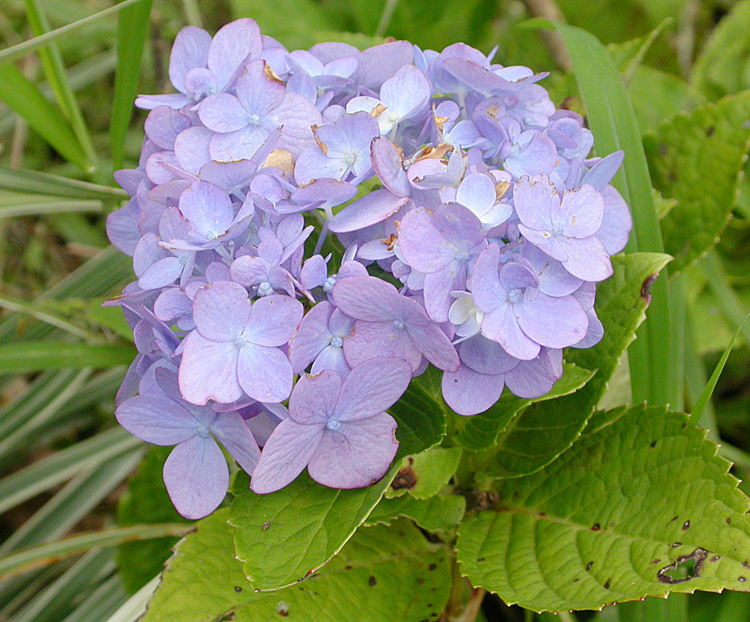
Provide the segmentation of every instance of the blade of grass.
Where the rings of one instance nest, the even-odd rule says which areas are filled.
[[[44,218],[58,234],[67,241],[65,242],[103,249],[110,245],[106,236],[99,227],[93,225],[86,217],[79,213],[71,212],[65,213],[57,213],[49,214]]]
[[[591,34],[575,27],[559,24],[553,24],[566,42],[571,58],[578,86],[587,108],[589,125],[595,137],[597,152],[603,154],[622,149],[625,153],[624,164],[612,182],[631,208],[634,226],[627,252],[642,251],[663,252],[661,232],[654,204],[649,173],[639,131],[632,106],[621,78],[606,48]],[[677,402],[677,388],[673,379],[678,377],[673,368],[677,363],[672,355],[670,344],[671,322],[669,285],[666,268],[650,290],[643,295],[653,295],[646,320],[638,332],[638,339],[629,347],[629,356],[634,404],[645,400],[654,405]],[[549,21],[540,23],[549,27]]]
[[[71,87],[61,53],[55,42],[51,42],[38,50],[44,73],[58,103],[68,120],[82,150],[87,158],[88,170],[94,172],[97,168],[97,157],[93,147],[90,135],[76,98]],[[35,36],[41,36],[50,30],[46,17],[39,4],[38,0],[25,0],[27,20]]]
[[[82,553],[96,547],[110,547],[129,542],[171,536],[181,536],[194,528],[192,524],[166,524],[129,526],[85,533],[49,543],[22,550],[0,558],[0,578],[5,579],[38,568],[44,567],[71,556]]]
[[[33,83],[29,81],[15,65],[6,63],[0,65],[0,98],[36,131],[62,156],[85,172],[90,173],[92,169],[71,128],[60,111],[47,101]]]
[[[115,50],[108,50],[85,60],[69,69],[71,87],[77,91],[99,80],[113,71],[115,64]],[[11,130],[15,122],[15,113],[4,109],[0,114],[0,134]],[[39,90],[46,99],[51,101],[53,97],[50,87],[45,81],[38,85]]]
[[[87,200],[114,201],[120,201],[128,198],[127,192],[119,188],[109,187],[30,170],[14,170],[0,166],[0,189],[8,190],[16,192],[32,192],[37,194]]]
[[[708,403],[712,396],[721,374],[732,350],[735,342],[742,331],[743,327],[750,316],[749,312],[744,318],[735,332],[715,368],[712,374],[693,407],[691,415],[691,419],[695,424],[701,419]]]
[[[90,213],[102,213],[103,209],[102,201],[96,200],[54,200],[36,195],[28,195],[36,197],[36,201],[28,201],[24,202],[16,201],[14,196],[12,203],[4,198],[0,202],[0,219],[15,218],[25,216],[36,216],[52,214],[77,212]]]
[[[0,455],[14,453],[19,447],[23,447],[26,439],[39,431],[40,426],[53,417],[59,408],[80,390],[93,371],[89,368],[84,368],[52,399],[41,408],[25,419],[22,424],[9,434],[0,438]]]
[[[71,609],[71,605],[82,594],[90,591],[92,586],[101,582],[103,576],[110,575],[115,567],[110,549],[93,549],[87,553],[60,577],[40,593],[27,605],[14,616],[15,622],[55,622],[63,618]]]
[[[37,495],[66,481],[81,471],[100,464],[113,457],[131,451],[143,443],[120,427],[102,432],[91,438],[55,453],[5,477],[0,482],[0,514]]]
[[[142,56],[149,27],[149,21],[152,4],[151,0],[144,0],[139,3],[131,6],[121,12],[118,21],[117,50],[117,64],[115,76],[115,85],[111,118],[110,133],[113,167],[116,170],[122,167],[123,155],[122,151],[127,128],[132,117],[133,103],[136,93]]]
[[[119,576],[115,575],[105,581],[72,612],[61,622],[100,622],[114,612],[128,599],[128,595],[125,591]]]
[[[139,447],[117,456],[100,464],[92,466],[75,476],[63,489],[58,492],[39,510],[33,515],[0,546],[0,555],[5,555],[15,550],[25,548],[54,540],[67,533],[86,516],[129,475],[141,460],[144,448]]]
[[[0,63],[6,63],[29,54],[40,48],[100,19],[116,13],[120,11],[144,0],[124,0],[123,2],[85,18],[79,20],[23,42],[0,51]]]
[[[736,326],[740,326],[745,341],[750,345],[750,324],[745,325],[744,320],[746,311],[736,292],[728,279],[720,257],[716,249],[711,249],[701,261],[701,266],[707,278],[708,286],[713,292],[725,316]]]
[[[105,295],[112,292],[113,288],[120,287],[133,278],[131,260],[114,247],[109,247],[67,276],[36,299],[32,304],[35,305],[49,299],[60,300],[68,298],[89,298]],[[35,340],[49,335],[55,331],[54,327],[40,322],[24,323],[22,331],[19,327],[20,319],[19,314],[13,314],[0,321],[0,343]]]
[[[130,364],[137,353],[133,346],[111,345],[95,345],[76,343],[67,343],[56,341],[36,341],[0,346],[0,373],[23,373],[34,372],[52,369],[81,368],[89,366],[103,369]]]
[[[106,622],[135,622],[145,613],[148,603],[160,582],[161,575],[157,575],[136,593],[113,614]]]
[[[83,328],[64,317],[50,311],[14,298],[0,294],[0,307],[25,314],[56,327],[70,334],[83,339],[92,344],[101,344],[105,342],[102,336]]]

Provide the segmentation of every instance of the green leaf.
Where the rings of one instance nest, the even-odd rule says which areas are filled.
[[[411,382],[401,399],[388,410],[398,424],[396,435],[400,444],[396,459],[421,452],[438,444],[445,435],[447,427],[446,411],[440,398],[435,398],[425,387],[422,382]]]
[[[271,36],[281,42],[289,49],[306,49],[317,43],[314,33],[318,31],[330,31],[334,29],[317,2],[310,0],[280,0],[270,3],[265,0],[230,0],[233,15],[237,18],[244,17],[249,17],[255,20],[264,34]]]
[[[627,251],[664,252],[661,231],[654,204],[649,173],[638,126],[624,85],[607,51],[593,35],[573,27],[557,24],[556,28],[565,41],[569,51],[580,91],[585,101],[590,129],[595,137],[597,155],[603,155],[621,149],[626,153],[624,163],[612,182],[630,207],[634,225]],[[673,368],[676,363],[670,352],[671,316],[668,278],[661,278],[652,289],[653,300],[648,313],[648,321],[640,331],[631,353],[631,379],[634,401],[646,400],[653,404],[675,403],[678,388],[669,380],[675,376]]]
[[[378,524],[389,524],[398,517],[407,517],[413,520],[422,528],[431,532],[449,532],[455,529],[464,516],[466,505],[465,497],[458,495],[436,495],[426,499],[416,499],[408,494],[397,498],[383,498],[380,503],[376,506],[366,520],[365,525],[370,526]]]
[[[750,87],[750,71],[748,71],[748,60],[750,56],[750,32],[747,27],[750,22],[750,0],[743,0],[734,4],[731,11],[723,18],[710,37],[696,60],[691,73],[692,84],[710,100],[716,100],[728,94],[737,93]]]
[[[505,390],[498,402],[485,412],[469,417],[462,417],[456,421],[456,442],[466,449],[473,451],[482,451],[492,448],[497,442],[498,437],[507,427],[516,415],[524,408],[532,403],[544,401],[570,394],[581,388],[597,372],[580,368],[566,362],[564,366],[563,376],[554,386],[550,392],[538,398],[526,399],[520,398]]]
[[[393,466],[382,480],[367,488],[347,490],[328,488],[313,482],[305,472],[283,489],[266,495],[258,495],[248,489],[246,477],[237,477],[233,489],[236,495],[232,504],[229,522],[235,529],[236,558],[244,563],[244,572],[254,589],[275,589],[294,584],[318,569],[331,559],[352,536],[381,498],[397,471]]]
[[[110,345],[92,345],[77,343],[68,343],[57,341],[38,341],[0,346],[0,373],[14,372],[13,373],[31,372],[52,369],[92,367],[103,368],[109,368],[121,365],[129,365],[137,353],[133,346]]]
[[[36,131],[63,157],[85,171],[90,171],[90,166],[86,156],[79,146],[78,141],[70,126],[60,111],[47,101],[33,84],[23,74],[14,64],[0,63],[0,99],[26,121]]]
[[[444,448],[436,447],[422,453],[405,458],[399,465],[399,471],[390,486],[386,493],[386,497],[394,497],[403,495],[408,493],[416,499],[426,499],[439,493],[448,482],[457,470],[463,450],[459,447]]]
[[[266,622],[279,619],[303,622],[347,622],[356,618],[373,622],[411,621],[436,619],[444,608],[450,593],[450,558],[443,546],[430,544],[413,525],[402,521],[391,527],[374,527],[360,530],[341,552],[322,570],[305,581],[279,591],[255,593],[244,577],[241,565],[232,557],[232,533],[226,522],[226,511],[220,510],[197,524],[196,532],[188,536],[177,546],[142,622],[210,622],[230,619],[236,622]]]
[[[596,609],[610,603],[697,590],[748,589],[750,550],[749,500],[737,488],[738,481],[728,474],[730,463],[716,456],[717,446],[704,438],[705,432],[688,424],[687,415],[667,412],[665,407],[638,407],[596,414],[580,440],[551,466],[523,479],[499,481],[495,490],[500,500],[497,507],[468,516],[459,527],[458,554],[462,572],[474,586],[497,592],[505,602],[540,611]]]
[[[123,155],[122,150],[128,125],[132,116],[134,99],[136,94],[141,62],[149,27],[149,19],[153,0],[142,0],[137,3],[124,8],[118,17],[117,46],[117,62],[110,128],[110,139],[114,170],[122,167]]]
[[[183,535],[190,529],[190,525],[174,524],[159,524],[157,525],[138,525],[84,533],[57,541],[29,548],[0,558],[0,578],[4,579],[37,568],[46,566],[68,557],[82,553],[96,547],[115,546],[128,541]]]
[[[695,107],[695,99],[686,82],[679,77],[659,70],[649,66],[642,66],[636,69],[628,87],[628,94],[631,100],[640,131],[643,136],[650,131],[657,131],[664,120],[672,117],[684,110]]]
[[[153,446],[147,453],[136,472],[128,482],[127,492],[120,498],[117,509],[118,525],[125,526],[137,524],[176,523],[187,522],[174,508],[165,487],[162,474],[164,463],[173,448]],[[118,547],[117,559],[121,578],[127,592],[134,594],[163,569],[163,565],[170,556],[173,545],[177,542],[177,538],[161,538],[127,543]]]
[[[664,123],[656,135],[647,135],[644,140],[655,187],[666,197],[675,199],[679,202],[662,221],[666,251],[675,257],[674,272],[685,268],[711,248],[727,224],[736,197],[738,182],[750,143],[750,127],[746,123],[750,115],[750,91],[734,96],[728,96],[716,103],[708,104],[688,114],[683,113]]]
[[[498,438],[499,450],[485,472],[494,477],[516,477],[530,473],[551,462],[571,445],[579,435],[604,392],[621,355],[634,339],[636,330],[643,320],[648,301],[648,294],[644,289],[649,280],[662,269],[669,259],[667,256],[653,253],[636,253],[628,255],[618,255],[613,258],[614,276],[598,285],[596,311],[604,326],[604,338],[593,348],[567,351],[568,360],[586,369],[598,370],[595,376],[576,392],[555,400],[535,403],[526,408]]]
[[[643,59],[650,49],[657,37],[675,20],[671,17],[667,17],[645,37],[641,37],[619,44],[611,44],[606,47],[622,75],[623,81],[628,85],[637,69],[642,66]]]

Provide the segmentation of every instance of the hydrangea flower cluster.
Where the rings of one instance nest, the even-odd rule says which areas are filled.
[[[136,279],[113,304],[121,305],[133,329],[139,353],[118,394],[117,418],[124,427],[147,442],[176,446],[164,467],[165,482],[176,508],[189,519],[215,510],[227,490],[228,470],[217,440],[252,477],[251,488],[259,494],[282,489],[307,468],[311,477],[327,487],[364,487],[383,477],[397,451],[396,421],[386,412],[430,363],[441,372],[444,401],[459,415],[472,415],[490,409],[505,387],[521,398],[546,394],[562,374],[562,348],[589,348],[603,336],[594,310],[595,284],[613,274],[609,257],[624,248],[632,225],[626,203],[609,183],[621,163],[622,152],[590,159],[593,137],[577,113],[556,109],[535,73],[524,67],[505,67],[460,42],[436,53],[399,40],[360,51],[345,43],[325,43],[293,53],[262,33],[251,19],[240,19],[221,28],[214,37],[193,26],[180,31],[171,53],[169,75],[177,94],[140,96],[135,105],[150,110],[139,167],[115,174],[132,199],[108,218],[109,239],[132,258]]]

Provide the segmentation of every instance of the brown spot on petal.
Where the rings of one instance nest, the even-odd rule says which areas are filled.
[[[381,103],[380,102],[377,106],[370,111],[370,115],[376,118],[381,114],[388,108]]]
[[[495,185],[496,199],[499,202],[507,192],[510,187],[510,183],[506,182],[499,182]]]
[[[277,82],[281,84],[285,84],[280,78],[266,62],[264,62],[264,73],[267,79]]]
[[[263,168],[268,167],[276,167],[280,169],[285,173],[291,176],[294,171],[294,160],[292,154],[285,150],[274,149],[269,154],[263,164]]]

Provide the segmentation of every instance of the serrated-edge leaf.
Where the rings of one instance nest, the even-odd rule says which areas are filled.
[[[565,363],[562,377],[547,394],[537,398],[525,399],[515,396],[506,389],[498,402],[489,409],[483,413],[459,419],[456,424],[457,433],[455,438],[457,443],[467,450],[474,451],[482,451],[490,448],[496,444],[499,437],[517,414],[527,406],[533,403],[545,401],[571,394],[586,384],[595,374],[597,370],[587,370],[570,363]]]
[[[231,557],[232,533],[226,522],[226,510],[221,510],[197,523],[197,530],[178,543],[142,622],[207,622],[230,618],[236,622],[267,622],[272,619],[311,620],[318,622],[347,622],[355,619],[370,622],[382,622],[436,619],[443,610],[450,594],[451,576],[450,556],[444,545],[429,543],[417,528],[403,520],[389,528],[378,526],[360,530],[330,564],[304,582],[273,592],[254,592],[243,576],[241,566]]]
[[[457,549],[462,572],[476,586],[497,592],[504,601],[538,611],[600,608],[606,604],[699,589],[717,591],[725,588],[748,591],[750,548],[749,500],[737,487],[738,481],[728,473],[730,463],[717,455],[717,445],[705,439],[705,431],[688,425],[687,415],[643,406],[606,413],[596,413],[581,439],[552,465],[524,479],[499,482],[496,488],[500,503],[494,508],[467,516],[460,527]],[[693,560],[697,568],[688,580],[680,581],[668,574],[672,567]]]
[[[673,273],[683,270],[713,246],[729,221],[750,146],[750,128],[745,124],[750,115],[750,90],[736,95],[731,95],[688,112],[682,112],[663,122],[656,134],[649,133],[644,138],[644,145],[649,157],[655,187],[666,197],[675,199],[679,202],[662,221],[665,249],[676,258],[671,269]],[[702,185],[700,177],[710,166],[711,172],[708,183]],[[696,185],[702,186],[697,193]]]
[[[519,477],[533,472],[554,460],[574,442],[584,428],[604,392],[621,355],[635,339],[635,331],[644,319],[644,311],[648,304],[648,292],[643,289],[669,260],[669,256],[653,253],[633,253],[628,255],[618,255],[613,258],[614,276],[598,285],[596,310],[605,327],[603,340],[592,348],[568,351],[567,358],[586,369],[597,369],[597,374],[579,390],[555,400],[531,404],[515,417],[497,439],[498,448],[493,459],[483,470],[492,477],[503,478]]]
[[[292,585],[320,568],[336,555],[364,521],[381,498],[397,472],[397,464],[378,482],[366,488],[346,490],[328,488],[315,483],[305,472],[283,489],[266,495],[259,495],[247,489],[238,493],[232,504],[229,522],[235,529],[234,534],[237,559],[244,562],[244,574],[257,590],[276,590]]]

